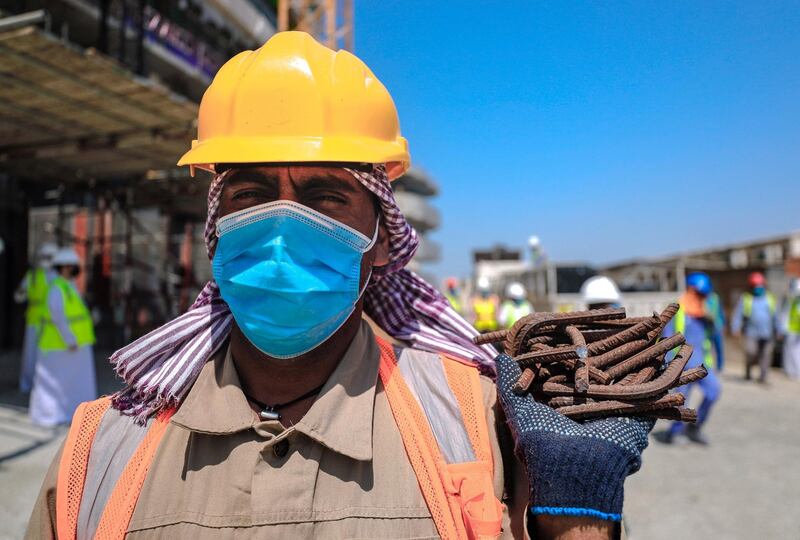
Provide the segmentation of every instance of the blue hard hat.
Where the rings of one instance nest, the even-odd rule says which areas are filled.
[[[694,288],[699,293],[704,296],[709,295],[713,290],[713,289],[710,277],[705,272],[693,272],[686,276],[686,286]]]

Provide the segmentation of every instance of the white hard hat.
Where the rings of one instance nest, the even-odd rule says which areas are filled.
[[[51,258],[57,253],[58,249],[57,245],[51,242],[45,242],[40,245],[38,249],[38,256],[41,258]]]
[[[600,303],[618,303],[621,299],[620,291],[614,281],[605,276],[594,276],[585,281],[581,288],[581,293],[583,301],[588,305]]]
[[[485,276],[482,276],[478,278],[477,282],[477,286],[478,290],[480,290],[485,291],[490,289],[490,283],[489,278]]]
[[[506,290],[506,294],[509,298],[517,300],[521,300],[525,298],[526,294],[525,288],[521,283],[517,282],[512,282],[507,285]]]
[[[80,265],[80,260],[75,250],[71,248],[62,248],[57,251],[53,257],[52,265],[57,266],[65,266],[69,265],[78,266]]]

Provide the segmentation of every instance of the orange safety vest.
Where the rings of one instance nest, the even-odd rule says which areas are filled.
[[[493,483],[494,465],[478,372],[474,366],[455,358],[409,349],[399,349],[399,359],[394,346],[376,336],[381,353],[379,374],[407,454],[439,534],[444,540],[459,539],[489,540],[500,536],[503,505],[494,494]],[[76,411],[65,444],[58,472],[56,499],[57,536],[59,540],[74,540],[92,444],[103,416],[110,406],[110,398],[104,398],[81,404]],[[118,540],[124,538],[150,465],[174,410],[169,410],[158,415],[117,481],[104,510],[95,534],[95,540]]]

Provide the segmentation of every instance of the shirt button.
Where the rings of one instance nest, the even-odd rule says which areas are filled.
[[[277,458],[283,458],[288,453],[289,447],[289,443],[287,439],[283,439],[276,443],[273,447],[273,452]]]

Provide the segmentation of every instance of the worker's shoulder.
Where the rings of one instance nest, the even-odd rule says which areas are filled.
[[[125,439],[132,434],[139,436],[144,433],[151,422],[151,418],[142,423],[133,416],[125,414],[118,409],[112,406],[110,397],[106,396],[97,399],[81,403],[76,410],[70,430],[81,430],[74,435],[85,438],[87,431],[95,442],[101,441]]]

